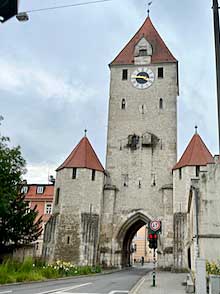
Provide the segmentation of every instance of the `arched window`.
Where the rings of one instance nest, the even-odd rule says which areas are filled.
[[[126,102],[124,98],[123,97],[121,104],[121,109],[125,109],[126,107]]]
[[[163,109],[163,100],[164,99],[160,98],[159,103],[159,108],[162,109]]]

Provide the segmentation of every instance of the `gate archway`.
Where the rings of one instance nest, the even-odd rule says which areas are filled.
[[[130,258],[131,254],[131,244],[134,237],[136,233],[140,228],[149,223],[150,219],[150,218],[140,212],[138,212],[133,215],[127,219],[127,221],[123,224],[118,233],[117,238],[119,245],[121,249],[121,263],[122,267],[130,266],[131,264]]]

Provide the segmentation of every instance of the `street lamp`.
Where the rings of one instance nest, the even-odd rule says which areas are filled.
[[[29,20],[29,17],[27,13],[25,12],[20,12],[22,13],[18,13],[16,16],[17,20],[21,22],[25,22]]]
[[[219,13],[218,8],[219,10],[218,1],[219,0],[213,0],[213,10],[214,26],[215,44],[216,62],[216,72],[217,90],[217,97],[218,115],[218,129],[219,153],[220,151],[220,38],[219,33],[220,35],[219,22]]]

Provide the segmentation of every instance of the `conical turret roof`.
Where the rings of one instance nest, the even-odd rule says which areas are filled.
[[[104,172],[104,169],[95,152],[87,137],[85,135],[78,144],[73,150],[71,153],[63,163],[63,164],[58,167],[57,170],[58,171],[64,168],[84,168],[93,169],[99,171]]]
[[[167,47],[152,23],[150,17],[147,17],[145,21],[141,27],[131,40],[128,43],[124,48],[112,62],[110,65],[125,64],[134,64],[134,49],[136,45],[140,40],[144,36],[149,43],[150,43],[153,48],[152,63],[174,62],[178,62],[177,61]]]
[[[182,167],[189,166],[203,166],[208,164],[209,163],[214,163],[214,160],[212,155],[205,144],[201,138],[199,134],[196,133],[192,138],[186,149],[177,164],[173,167],[174,170]]]

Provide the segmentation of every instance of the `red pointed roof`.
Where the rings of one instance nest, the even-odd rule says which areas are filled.
[[[194,134],[194,135],[191,140],[183,154],[178,163],[174,166],[174,170],[182,167],[189,166],[203,166],[208,164],[209,163],[214,163],[214,160],[212,155],[203,141],[199,135],[200,134]]]
[[[87,137],[86,136],[81,139],[81,140],[68,157],[63,163],[63,164],[58,167],[57,170],[58,171],[64,168],[84,168],[93,169],[99,171],[104,172],[104,169],[96,154]]]
[[[113,61],[110,65],[123,64],[134,64],[134,49],[136,45],[140,40],[144,36],[151,45],[152,45],[153,49],[153,53],[151,63],[174,62],[178,62],[169,50],[162,39],[153,25],[151,21],[150,17],[147,17],[144,23],[138,31],[134,36],[119,54]]]

